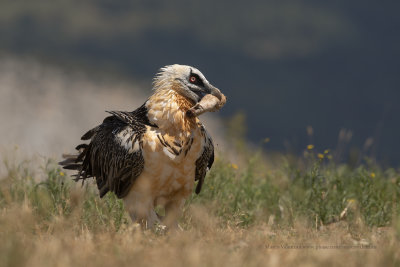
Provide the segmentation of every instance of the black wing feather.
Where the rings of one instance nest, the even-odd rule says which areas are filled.
[[[214,160],[214,147],[213,142],[211,138],[207,133],[204,127],[205,126],[201,126],[201,130],[205,140],[205,144],[201,155],[196,161],[195,166],[196,164],[195,177],[195,181],[198,181],[197,185],[195,190],[196,194],[199,194],[201,190],[207,171],[212,167]]]
[[[77,170],[78,174],[75,180],[84,180],[91,177],[95,177],[101,198],[109,191],[113,191],[119,198],[126,196],[137,177],[141,174],[144,166],[144,161],[142,153],[141,140],[146,130],[146,125],[151,125],[147,117],[147,110],[144,105],[132,112],[111,111],[112,116],[106,117],[102,124],[90,130],[82,136],[81,140],[91,140],[89,144],[81,144],[76,147],[81,153],[74,156],[70,156],[64,161],[59,163],[65,168]],[[121,131],[125,131],[132,136],[132,140],[139,142],[139,150],[129,153],[129,150],[122,146],[116,137]]]

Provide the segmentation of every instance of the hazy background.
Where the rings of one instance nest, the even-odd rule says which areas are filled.
[[[173,0],[168,1],[148,0],[137,1],[97,0],[38,0],[32,1],[0,0],[0,130],[2,146],[9,146],[14,143],[29,147],[44,154],[62,151],[76,143],[80,135],[103,118],[107,109],[133,110],[150,94],[152,76],[162,66],[175,63],[194,65],[199,68],[213,84],[220,88],[228,98],[228,102],[218,115],[228,119],[241,111],[246,115],[247,137],[256,144],[267,137],[271,140],[265,147],[271,150],[300,152],[309,143],[315,144],[317,149],[333,148],[337,146],[339,132],[343,129],[350,130],[352,138],[348,147],[363,150],[367,139],[371,145],[366,153],[397,166],[400,155],[399,137],[400,63],[400,2],[393,1],[369,2],[359,0],[330,2],[311,0],[267,1],[263,0],[241,1],[195,1]]]

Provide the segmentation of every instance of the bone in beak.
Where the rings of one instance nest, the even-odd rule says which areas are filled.
[[[198,103],[186,112],[187,116],[192,117],[198,116],[206,112],[211,111],[209,112],[214,112],[220,109],[226,102],[226,98],[219,90],[215,88],[217,90],[206,95]],[[220,98],[217,97],[219,96]]]

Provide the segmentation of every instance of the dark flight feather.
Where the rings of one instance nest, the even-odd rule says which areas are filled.
[[[206,133],[206,131],[203,125],[201,125],[202,136],[203,135],[205,139],[205,143],[201,156],[197,159],[195,164],[196,168],[195,173],[195,181],[198,181],[197,185],[195,190],[196,194],[199,194],[201,190],[207,171],[212,167],[214,160],[214,146],[212,140]]]
[[[142,144],[141,140],[146,130],[146,125],[157,127],[149,123],[147,116],[147,108],[143,105],[133,112],[110,111],[111,116],[105,118],[102,124],[90,130],[82,136],[82,140],[90,140],[90,144],[82,144],[75,147],[81,154],[69,156],[63,161],[59,163],[63,168],[77,170],[78,172],[75,180],[85,180],[91,177],[95,177],[97,186],[102,197],[109,191],[114,192],[119,198],[123,198],[129,191],[136,179],[142,172],[144,165],[144,161],[142,153]],[[117,137],[121,132],[125,132],[131,135],[130,139],[132,143],[139,142],[138,150],[129,152],[129,150],[121,144]]]

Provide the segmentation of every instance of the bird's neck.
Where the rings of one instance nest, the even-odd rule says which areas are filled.
[[[148,99],[145,105],[148,110],[148,117],[151,123],[156,124],[160,130],[170,135],[179,136],[186,135],[184,136],[189,136],[196,127],[198,122],[198,118],[190,118],[186,115],[186,111],[194,105],[185,97],[180,95],[175,91],[171,89],[163,89],[161,90],[156,90],[154,94]]]

